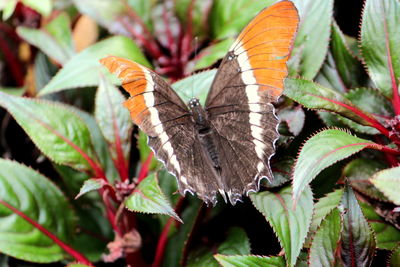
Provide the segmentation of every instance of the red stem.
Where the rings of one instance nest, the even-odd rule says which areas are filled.
[[[22,67],[17,58],[12,51],[5,40],[1,40],[0,43],[0,49],[3,53],[3,55],[12,75],[17,86],[19,87],[24,85],[24,75],[22,71]]]
[[[386,146],[375,143],[357,143],[361,145],[366,145],[367,147],[365,148],[368,148],[378,150],[383,152],[388,153],[392,155],[396,155],[396,156],[400,155],[400,151],[395,149],[390,148]]]
[[[166,5],[164,2],[163,9],[163,14],[162,14],[164,25],[165,23],[165,29],[168,41],[168,49],[170,50],[172,57],[176,57],[177,53],[177,47],[170,27],[170,23],[168,21],[168,14],[166,6]]]
[[[153,158],[153,152],[150,152],[147,158],[144,163],[143,163],[138,175],[138,184],[145,178],[147,177],[149,170],[150,165]]]
[[[105,203],[106,209],[107,217],[114,231],[120,236],[122,236],[121,230],[120,230],[116,222],[114,209],[112,205],[109,200],[108,195],[110,191],[108,190],[104,190],[103,188],[99,190],[99,192],[101,195],[103,199],[104,205]]]
[[[317,97],[336,104],[345,108],[353,112],[360,117],[364,119],[368,122],[370,123],[370,125],[378,130],[384,135],[390,138],[390,135],[388,130],[378,121],[374,118],[369,116],[359,109],[358,108],[335,100],[320,96],[311,94],[312,96]]]
[[[397,166],[399,162],[398,161],[394,155],[388,153],[384,153],[384,156],[388,164],[392,167]],[[382,145],[383,143],[380,137],[379,136],[375,136],[375,139],[378,144]]]
[[[79,262],[90,266],[94,266],[86,257],[66,244],[62,241],[56,236],[41,225],[39,224],[35,221],[19,210],[2,200],[0,200],[0,203],[25,220],[39,230],[48,237],[52,240],[58,245],[65,251],[73,257]]]
[[[164,255],[166,247],[168,240],[168,235],[171,226],[175,220],[175,219],[171,217],[167,222],[164,227],[160,235],[158,242],[154,261],[151,267],[157,267],[161,265]],[[182,207],[184,199],[182,196],[178,201],[175,210],[177,214]]]

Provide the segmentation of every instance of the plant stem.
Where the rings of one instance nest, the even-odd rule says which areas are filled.
[[[153,152],[150,152],[147,158],[144,163],[143,163],[138,175],[138,184],[145,178],[147,177],[149,170],[150,164],[153,158]]]
[[[25,220],[44,234],[52,240],[58,245],[66,252],[76,259],[79,262],[90,266],[94,265],[83,255],[66,244],[62,241],[56,236],[41,225],[35,221],[19,210],[2,200],[0,200],[0,204],[1,204],[9,209]]]

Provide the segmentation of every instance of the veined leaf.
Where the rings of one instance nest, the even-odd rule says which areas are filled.
[[[104,57],[110,55],[121,57],[133,60],[145,66],[150,66],[150,64],[135,43],[129,38],[122,36],[114,36],[99,42],[89,47],[72,57],[45,87],[40,91],[40,95],[57,92],[62,90],[80,87],[93,86],[97,86],[99,83],[99,74],[102,72],[116,83],[118,83],[117,78],[105,70],[100,63],[99,60]]]
[[[275,193],[266,191],[250,195],[253,205],[263,214],[274,230],[285,252],[285,256],[288,266],[294,266],[304,242],[311,222],[313,210],[313,204],[312,193],[310,187],[306,187],[299,197],[298,204],[295,210],[293,208],[293,202],[291,193],[292,189],[289,185]]]
[[[0,251],[6,254],[16,258],[28,261],[42,263],[49,263],[58,261],[64,259],[65,253],[56,243],[29,222],[18,215],[4,205],[5,203],[18,210],[65,242],[70,242],[75,230],[75,215],[67,200],[60,190],[51,182],[46,178],[32,169],[21,164],[0,158]]]
[[[198,98],[203,106],[204,105],[207,95],[212,83],[217,70],[213,69],[213,70],[204,71],[185,78],[179,81],[175,82],[171,87],[175,90],[185,103],[189,102],[190,98],[194,96]]]
[[[373,233],[364,216],[352,189],[351,187],[346,185],[340,206],[339,207],[342,213],[343,223],[343,229],[341,233],[341,258],[345,266],[370,266],[374,255],[376,245]]]
[[[370,145],[375,143],[368,140],[362,139],[340,130],[334,129],[329,129],[320,132],[307,140],[301,150],[294,168],[293,181],[293,197],[296,202],[306,185],[308,185],[321,171],[327,167],[360,151]]]
[[[317,267],[322,266],[335,266],[336,256],[336,251],[338,244],[340,236],[341,226],[341,219],[339,210],[335,207],[325,218],[321,224],[314,237],[310,249],[309,262],[309,266],[313,266]]]
[[[375,212],[374,208],[366,203],[361,202],[360,205],[362,209],[363,213],[369,224],[372,228],[374,232],[376,241],[376,247],[379,249],[384,249],[388,250],[393,249],[399,244],[400,240],[400,231]]]
[[[153,173],[142,181],[128,198],[125,202],[125,205],[129,210],[139,212],[157,214],[165,214],[170,216],[176,219],[177,221],[182,222],[182,221],[172,208],[169,202],[164,195],[161,189],[158,185],[158,181],[157,176]]]
[[[215,0],[211,11],[210,18],[210,25],[212,34],[215,39],[223,39],[227,37],[232,37],[238,34],[246,25],[258,12],[275,2],[274,0],[256,1],[258,0]],[[239,12],[242,15],[238,16]]]
[[[100,84],[96,95],[95,108],[95,116],[102,133],[108,144],[113,159],[117,166],[119,166],[121,178],[126,179],[128,178],[128,161],[131,144],[131,136],[133,125],[131,121],[129,111],[121,105],[125,100],[124,96],[120,93],[119,89],[113,85],[101,75]]]
[[[333,0],[293,0],[294,3],[299,12],[300,18],[300,24],[292,53],[291,59],[289,62],[290,75],[293,76],[299,75],[307,79],[312,79],[316,76],[324,61],[328,48],[333,10]]]
[[[313,216],[305,246],[305,247],[309,247],[311,243],[313,237],[320,226],[322,222],[328,214],[332,212],[335,208],[339,206],[343,194],[343,190],[337,190],[328,194],[324,197],[320,198],[316,204],[315,203],[314,209]]]
[[[371,183],[370,179],[376,172],[385,168],[386,167],[382,162],[372,159],[359,158],[354,160],[347,164],[343,171],[343,173],[348,180],[351,186],[355,189],[372,198],[379,200],[387,201],[387,198]]]
[[[65,64],[74,54],[74,49],[71,32],[71,23],[69,18],[66,13],[62,13],[55,18],[42,29],[35,29],[22,26],[18,27],[17,30],[18,34],[24,39],[31,44],[37,47],[44,53],[48,56],[56,61],[61,64]]]
[[[74,198],[76,199],[85,194],[92,191],[97,190],[103,187],[107,184],[105,180],[100,178],[92,178],[87,180],[86,180],[81,188],[79,194]]]
[[[400,76],[400,50],[397,48],[400,41],[400,28],[397,26],[400,25],[400,3],[396,0],[366,0],[362,19],[361,34],[361,48],[362,54],[372,80],[380,91],[387,97],[392,98],[393,90],[397,89],[398,79]]]
[[[0,92],[0,105],[8,110],[18,123],[26,132],[39,149],[47,156],[56,163],[70,166],[78,170],[84,171],[88,171],[96,165],[95,158],[96,160],[95,152],[92,145],[89,131],[87,126],[82,119],[64,105],[58,103],[41,100],[10,96]]]
[[[352,120],[362,125],[369,126],[372,125],[363,118],[358,115],[354,112],[354,105],[340,93],[332,89],[323,87],[311,81],[301,79],[287,78],[285,81],[285,87],[284,94],[288,97],[308,108],[323,110],[334,112]]]
[[[400,198],[399,194],[400,190],[400,167],[395,167],[393,168],[387,169],[380,171],[373,175],[373,176],[370,180],[382,193],[397,205],[400,205]]]
[[[400,265],[400,246],[399,246],[395,248],[392,252],[390,256],[390,259],[388,263],[388,266],[392,267],[396,267]]]
[[[232,256],[220,255],[215,255],[216,260],[224,267],[237,267],[241,266],[252,267],[264,266],[275,267],[282,267],[286,266],[285,261],[283,257],[265,257],[253,255],[243,256],[245,255],[236,255]]]

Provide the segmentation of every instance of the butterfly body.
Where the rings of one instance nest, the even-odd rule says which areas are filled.
[[[133,121],[148,135],[148,143],[159,160],[163,162],[167,170],[177,178],[180,193],[184,194],[188,191],[194,193],[205,202],[215,204],[218,192],[233,204],[241,200],[242,195],[258,191],[261,178],[273,179],[269,161],[275,151],[274,144],[278,137],[277,127],[279,122],[275,115],[272,103],[281,95],[283,88],[283,81],[287,74],[286,62],[289,56],[294,37],[297,30],[298,20],[297,11],[292,2],[284,0],[264,10],[243,30],[222,61],[212,84],[203,109],[198,99],[193,97],[187,106],[169,85],[159,76],[150,70],[136,63],[116,57],[108,57],[100,61],[121,79],[123,88],[132,95],[124,105],[130,110]]]

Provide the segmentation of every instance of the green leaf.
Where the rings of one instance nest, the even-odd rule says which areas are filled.
[[[193,35],[202,39],[204,38],[206,33],[208,29],[208,22],[209,16],[204,14],[209,14],[210,10],[212,6],[213,2],[212,0],[194,1],[188,0],[175,0],[174,5],[175,12],[177,16],[180,20],[182,25],[187,25],[190,23],[192,24],[192,29]],[[191,22],[188,21],[189,15],[189,9],[192,5],[192,8],[190,16],[192,21]]]
[[[67,200],[60,190],[51,182],[47,178],[30,168],[18,163],[7,160],[0,159],[0,200],[12,206],[49,231],[65,242],[69,242],[74,234],[75,228],[75,215]],[[53,241],[30,223],[4,206],[4,204],[0,203],[0,251],[6,254],[19,259],[32,262],[43,263],[49,263],[58,261],[65,258],[65,252]]]
[[[335,266],[336,256],[336,251],[340,236],[341,226],[341,219],[339,210],[335,207],[324,219],[320,227],[317,231],[313,239],[310,249],[309,262],[309,266]]]
[[[213,38],[221,40],[227,37],[232,37],[238,34],[246,25],[252,19],[264,8],[276,2],[272,0],[259,1],[255,0],[214,0],[212,8],[209,21]]]
[[[299,135],[300,133],[303,128],[305,120],[305,115],[303,110],[300,105],[296,107],[288,107],[281,109],[278,111],[277,115],[281,122],[285,122],[288,126],[290,132],[295,136]]]
[[[302,79],[288,78],[285,81],[285,87],[284,94],[288,97],[308,108],[312,109],[316,109],[329,111],[334,112],[352,120],[358,123],[367,126],[371,124],[356,114],[355,112],[351,110],[354,106],[351,102],[341,94],[335,90],[323,87],[311,81],[306,80]]]
[[[227,38],[223,40],[213,44],[209,46],[202,50],[201,51],[198,56],[198,59],[195,64],[194,69],[196,70],[206,68],[212,65],[218,61],[218,60],[223,58],[227,53],[232,44],[233,44],[234,40],[233,38]]]
[[[272,163],[273,175],[274,178],[271,182],[267,179],[263,179],[261,182],[264,187],[271,188],[277,187],[291,180],[291,178],[290,174],[292,170],[292,166],[294,165],[294,158],[290,157],[284,157],[281,159],[274,159],[276,160]]]
[[[350,51],[347,46],[346,42],[345,37],[336,23],[337,22],[333,22],[332,26],[331,45],[331,49],[333,58],[341,81],[346,88],[350,88],[365,85],[365,80],[367,80],[367,76],[361,63]]]
[[[178,231],[174,232],[168,239],[168,243],[165,251],[165,255],[163,263],[163,266],[169,267],[170,266],[181,266],[182,258],[187,248],[186,247],[187,242],[190,237],[196,221],[197,221],[203,202],[198,199],[190,195],[185,197],[185,201],[188,201],[186,208],[181,213],[182,220],[185,223],[178,225]]]
[[[72,263],[65,266],[68,267],[89,267],[91,266],[79,263]]]
[[[8,0],[4,6],[3,10],[2,11],[2,19],[5,20],[9,19],[14,12],[17,4],[18,2],[18,0]]]
[[[150,32],[154,31],[153,30],[153,19],[152,15],[154,14],[154,9],[157,2],[156,0],[128,0],[129,5],[141,19],[147,27]],[[115,5],[114,1],[112,5]],[[112,21],[115,23],[116,20]],[[95,7],[98,5],[94,5]],[[126,8],[123,9],[126,10]]]
[[[87,180],[86,180],[81,188],[79,194],[74,198],[76,199],[87,193],[92,191],[97,190],[103,187],[107,184],[105,180],[100,178],[92,178]]]
[[[146,66],[150,66],[150,64],[136,45],[131,39],[121,36],[114,36],[99,42],[89,47],[72,57],[44,88],[40,91],[40,95],[57,92],[62,90],[80,87],[95,86],[99,85],[99,73],[103,72],[108,77],[113,77],[115,82],[118,83],[116,77],[112,75],[103,68],[99,61],[103,57],[110,55],[127,58]]]
[[[21,96],[26,92],[26,88],[21,87],[23,88],[15,87],[16,88],[10,87],[0,87],[0,92],[1,92],[12,95],[17,96]]]
[[[292,53],[291,59],[289,62],[290,75],[293,76],[299,75],[307,79],[312,79],[316,76],[324,61],[328,48],[333,10],[333,0],[292,0],[299,12],[300,18],[300,24]]]
[[[208,92],[210,88],[217,70],[213,69],[213,70],[204,71],[185,78],[173,84],[172,87],[186,104],[193,97],[197,97],[200,101],[203,106],[204,106]]]
[[[216,260],[224,267],[245,267],[243,266],[250,267],[266,266],[275,267],[282,267],[286,266],[285,261],[283,257],[267,257],[251,255],[245,256],[239,255],[231,256],[219,255],[215,255]]]
[[[360,158],[353,160],[347,164],[343,171],[344,176],[347,178],[351,186],[355,189],[370,197],[378,200],[387,201],[387,198],[373,185],[369,179],[371,178],[373,174],[380,170],[384,169],[386,166],[381,162],[374,159],[368,159]]]
[[[331,213],[335,208],[339,206],[343,194],[343,190],[337,190],[333,192],[332,192],[321,198],[319,200],[315,205],[314,208],[313,216],[310,227],[308,235],[306,242],[305,247],[309,247],[311,243],[313,237],[323,221],[329,213]]]
[[[369,73],[371,78],[381,92],[387,97],[392,98],[392,83],[397,84],[400,76],[400,51],[397,44],[400,42],[400,28],[397,26],[400,25],[400,3],[396,0],[366,0],[362,19],[361,34],[361,51]]]
[[[0,92],[0,105],[8,110],[21,127],[22,127],[39,149],[47,156],[56,163],[70,166],[78,170],[87,171],[91,169],[90,161],[93,161],[96,157],[91,141],[89,129],[82,119],[78,116],[66,106],[55,102],[10,96]]]
[[[318,74],[315,78],[315,81],[325,87],[332,89],[340,93],[345,93],[347,89],[341,78],[339,73],[331,51],[328,51],[325,61],[320,70]]]
[[[250,242],[245,231],[243,229],[236,227],[232,227],[229,231],[227,237],[227,239],[219,246],[218,251],[219,254],[228,255],[243,255],[250,254]]]
[[[393,168],[387,169],[380,171],[373,175],[373,176],[370,180],[383,194],[397,205],[400,205],[400,198],[399,194],[400,190],[400,167],[395,167]]]
[[[393,250],[390,256],[390,261],[389,259],[387,267],[396,267],[400,265],[400,246],[399,246]]]
[[[39,0],[41,1],[33,0],[22,0],[23,4],[33,9],[39,13],[44,16],[49,16],[52,10],[52,1],[50,0]]]
[[[367,147],[369,144],[373,144],[371,141],[359,138],[348,133],[347,132],[335,129],[328,129],[318,133],[306,141],[301,150],[294,168],[293,179],[293,198],[297,200],[305,187],[307,185],[324,169],[331,165],[356,153]]]
[[[362,209],[364,215],[375,234],[376,244],[377,249],[384,249],[389,250],[395,248],[399,244],[400,240],[400,231],[391,224],[389,223],[375,212],[374,208],[366,203],[361,202],[360,205]]]
[[[31,44],[35,46],[48,56],[56,61],[61,64],[65,64],[74,54],[74,49],[71,32],[71,23],[69,18],[66,13],[62,13],[54,19],[49,23],[42,29],[35,29],[22,26],[17,28],[17,33],[24,39]]]
[[[376,246],[374,236],[364,216],[351,187],[346,185],[344,191],[340,207],[338,208],[342,211],[343,227],[341,234],[341,258],[345,266],[370,266],[371,263],[374,256]]]
[[[298,204],[294,211],[291,190],[293,189],[289,186],[288,186],[274,193],[266,191],[250,195],[253,205],[265,216],[266,220],[270,223],[280,242],[285,252],[285,256],[288,266],[294,266],[303,244],[311,222],[313,210],[313,202],[312,193],[310,187],[306,187],[299,197]]]
[[[172,217],[178,221],[183,223],[182,221],[172,208],[168,200],[167,200],[158,184],[158,180],[157,176],[153,173],[142,181],[128,198],[125,202],[125,205],[129,210],[139,212],[155,214],[164,214],[168,215]]]
[[[100,84],[96,95],[95,106],[95,116],[102,133],[108,143],[111,152],[112,158],[120,164],[124,163],[127,169],[131,143],[131,136],[133,125],[131,121],[129,111],[122,105],[125,100],[124,96],[120,93],[119,89],[112,84],[103,76],[100,77]]]

